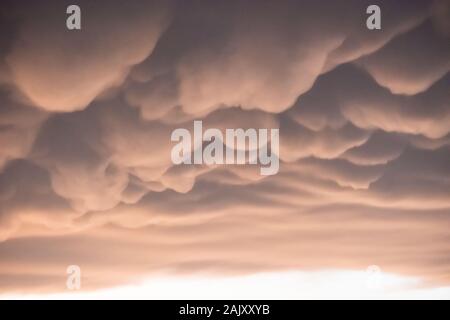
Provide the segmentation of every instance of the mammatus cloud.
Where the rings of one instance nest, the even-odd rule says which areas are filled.
[[[78,4],[90,12],[84,18],[84,32],[71,32],[65,28],[60,27],[62,19],[60,12],[64,12],[67,5],[63,2],[41,1],[28,4],[25,11],[21,6],[11,9],[10,15],[23,22],[15,30],[17,34],[8,54],[4,57],[11,72],[12,80],[21,92],[37,106],[50,111],[69,111],[82,110],[100,94],[108,88],[119,86],[123,82],[132,66],[139,63],[150,55],[160,35],[164,31],[169,19],[165,2],[158,6],[154,3],[134,1],[115,5],[98,2],[82,2]]]
[[[81,2],[84,29],[72,32],[65,29],[65,2],[42,1],[26,5],[11,1],[2,4],[0,52],[0,291],[63,291],[66,266],[74,263],[83,267],[83,287],[89,289],[125,284],[158,272],[235,274],[285,270],[362,269],[375,264],[390,272],[419,277],[438,287],[450,284],[449,246],[450,198],[450,58],[449,7],[447,1],[381,1],[383,29],[373,32],[365,28],[367,1],[333,1],[326,5],[315,1],[250,2],[238,1],[135,1]],[[192,129],[193,120],[202,120],[205,128],[280,128],[280,172],[274,176],[260,176],[259,167],[228,165],[172,165],[170,133],[177,128]]]

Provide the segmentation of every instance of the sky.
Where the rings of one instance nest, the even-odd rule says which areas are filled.
[[[3,1],[0,5],[0,227],[0,299],[35,298],[231,298],[239,291],[242,298],[313,299],[325,298],[450,299],[450,1],[376,1],[381,9],[381,30],[366,29],[367,8],[374,0],[319,1],[306,0],[258,1],[75,1],[81,9],[81,30],[66,29],[66,7],[74,1]],[[279,128],[279,173],[263,177],[257,165],[175,165],[171,160],[171,133],[178,128],[192,129],[194,120],[202,120],[205,127],[218,129]],[[81,267],[81,290],[67,289],[67,266]],[[375,265],[383,284],[374,289],[366,286]]]

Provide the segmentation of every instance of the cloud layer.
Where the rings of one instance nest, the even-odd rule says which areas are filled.
[[[436,285],[450,284],[450,58],[449,5],[447,1],[382,1],[382,31],[372,31],[365,29],[365,10],[371,1],[261,1],[81,1],[83,30],[69,32],[65,27],[67,2],[45,1],[28,4],[2,1],[0,48],[0,291],[64,290],[66,265],[77,264],[83,269],[83,285],[89,289],[128,283],[159,272],[228,274],[286,270],[362,269],[375,264],[390,272],[420,277]],[[172,166],[170,133],[176,128],[192,128],[193,120],[200,120],[209,128],[280,128],[280,173],[264,178],[255,166],[218,165]]]

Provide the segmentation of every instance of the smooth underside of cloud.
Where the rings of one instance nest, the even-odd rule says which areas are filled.
[[[190,291],[192,276],[207,290],[204,279],[239,279],[245,283],[269,283],[260,290],[270,291],[271,278],[281,277],[281,285],[297,278],[316,297],[328,292],[326,283],[342,284],[342,275],[364,272],[369,265],[377,265],[407,291],[388,293],[387,297],[450,297],[450,28],[450,6],[448,1],[379,1],[382,12],[382,31],[365,28],[366,10],[371,1],[347,1],[111,1],[78,1],[83,13],[83,30],[69,32],[65,27],[65,1],[2,2],[0,6],[0,260],[0,295],[65,292],[67,265],[81,266],[83,290],[114,296],[114,286],[141,296],[146,282],[162,273],[171,293]],[[172,165],[170,133],[177,128],[192,130],[193,120],[202,120],[205,128],[276,128],[280,130],[280,171],[274,176],[261,176],[257,165]],[[349,295],[369,297],[355,285]],[[291,287],[288,297],[308,297]],[[228,281],[218,284],[226,293]]]

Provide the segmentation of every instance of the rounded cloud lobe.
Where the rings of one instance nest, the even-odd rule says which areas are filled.
[[[294,269],[364,269],[369,265],[380,265],[383,270],[420,277],[435,284],[449,285],[450,271],[448,243],[450,211],[450,44],[446,24],[447,5],[442,1],[383,1],[383,30],[372,32],[365,29],[365,8],[371,3],[362,1],[333,1],[327,9],[316,1],[217,2],[201,1],[108,1],[82,2],[83,30],[68,32],[60,13],[65,11],[65,2],[44,1],[42,5],[30,4],[26,11],[18,2],[4,3],[10,15],[0,21],[9,35],[0,37],[0,108],[0,281],[2,290],[63,290],[66,265],[77,263],[82,267],[87,289],[126,283],[159,272],[193,273],[210,272],[225,274]],[[270,177],[261,176],[257,166],[217,165],[172,165],[170,133],[177,128],[192,130],[194,120],[202,120],[205,128],[280,128],[280,172]]]
[[[17,31],[17,38],[5,59],[10,70],[15,85],[35,105],[50,111],[69,111],[82,110],[100,94],[108,88],[120,85],[124,80],[130,68],[145,59],[151,52],[168,22],[168,13],[163,5],[157,7],[151,3],[132,1],[110,5],[101,1],[96,2],[88,1],[78,3],[87,12],[83,17],[83,29],[79,31],[70,31],[66,29],[61,14],[67,6],[64,2],[45,1],[37,3],[27,4],[27,10],[11,10],[23,21]]]

